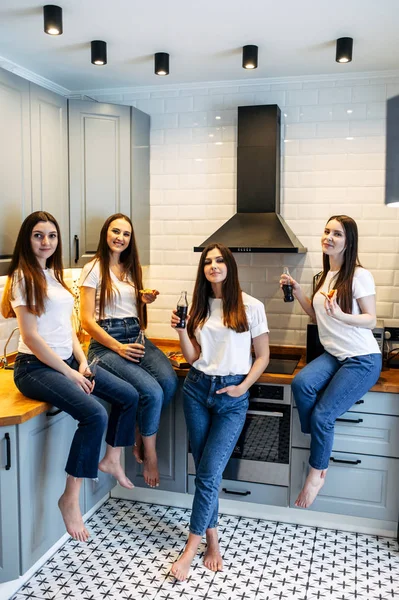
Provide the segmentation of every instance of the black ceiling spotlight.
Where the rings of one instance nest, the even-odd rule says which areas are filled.
[[[254,45],[243,45],[242,62],[242,67],[246,69],[253,69],[257,68],[258,64],[258,46]]]
[[[169,74],[169,54],[164,52],[157,52],[154,56],[154,71],[156,75],[164,76]]]
[[[347,37],[343,37],[338,39],[337,38],[336,47],[336,62],[343,63],[347,63],[352,61],[353,38]]]
[[[44,28],[44,32],[50,35],[60,35],[63,33],[62,14],[62,8],[58,6],[52,5],[43,5]]]
[[[103,65],[107,64],[107,49],[106,42],[97,40],[91,42],[91,63],[95,65]]]

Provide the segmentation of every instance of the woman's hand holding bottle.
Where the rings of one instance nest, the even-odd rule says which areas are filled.
[[[129,361],[139,363],[144,356],[145,352],[145,348],[144,345],[137,343],[132,343],[124,344],[120,343],[116,351],[122,357]]]
[[[82,372],[69,368],[69,370],[66,374],[67,378],[74,383],[86,393],[89,394],[93,391],[94,386],[94,382],[89,381],[83,374]]]
[[[280,277],[280,286],[283,290],[283,286],[289,285],[292,286],[292,291],[295,296],[300,289],[300,285],[297,281],[293,279],[291,275],[284,273],[282,273]]]
[[[179,310],[175,309],[172,311],[171,320],[171,327],[175,329],[178,333],[186,331],[186,327],[183,328],[179,327],[181,320],[181,319],[178,315],[178,311]],[[189,315],[188,314],[185,318],[185,325],[189,319]]]

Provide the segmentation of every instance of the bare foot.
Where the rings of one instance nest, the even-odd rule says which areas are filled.
[[[318,470],[311,467],[303,487],[295,502],[295,506],[303,508],[307,508],[311,506],[315,499],[317,495],[323,486],[325,482],[325,478],[327,470]]]
[[[223,571],[223,560],[221,555],[218,541],[217,530],[214,528],[207,530],[206,535],[207,545],[207,549],[204,556],[204,566],[212,571]]]
[[[182,581],[186,580],[194,557],[195,553],[185,550],[181,556],[173,565],[170,572],[178,581]]]
[[[144,449],[143,445],[140,446],[140,447],[135,443],[133,446],[132,451],[137,463],[141,464],[143,463]]]
[[[107,473],[113,476],[123,488],[132,489],[134,488],[134,484],[130,481],[123,470],[121,465],[119,461],[115,462],[103,458],[99,464],[99,468],[102,472]]]
[[[78,501],[69,499],[65,493],[59,498],[58,505],[60,510],[68,533],[74,540],[85,542],[89,539],[90,535],[84,525]]]
[[[143,476],[146,483],[151,487],[159,487],[159,474],[157,457],[156,453],[151,454],[145,453],[144,458],[144,465]]]

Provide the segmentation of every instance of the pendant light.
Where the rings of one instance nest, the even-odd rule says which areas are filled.
[[[242,67],[246,69],[256,69],[258,65],[258,46],[254,45],[243,45],[242,60]]]
[[[96,40],[91,42],[91,63],[95,65],[103,65],[107,64],[107,46],[105,41]]]
[[[62,8],[58,6],[54,5],[43,5],[44,29],[45,33],[52,35],[60,35],[63,33],[62,14]]]
[[[165,76],[169,74],[169,54],[164,52],[159,52],[154,54],[154,70],[155,74],[161,76]]]
[[[353,38],[348,37],[338,38],[336,44],[336,62],[343,63],[347,63],[352,61]]]

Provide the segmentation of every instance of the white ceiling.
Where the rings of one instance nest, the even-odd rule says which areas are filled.
[[[63,7],[63,35],[54,37],[43,33],[42,7],[31,0],[0,0],[0,56],[38,74],[71,91],[225,80],[249,81],[254,78],[347,73],[399,69],[399,0],[225,0],[146,0],[50,0]],[[344,36],[354,37],[353,62],[345,65],[335,63],[335,39]],[[90,64],[90,42],[95,38],[108,43],[108,65],[99,67]],[[259,67],[252,72],[241,68],[241,47],[246,44],[259,45]],[[155,76],[153,70],[153,54],[158,51],[170,52],[170,75],[166,77]]]

